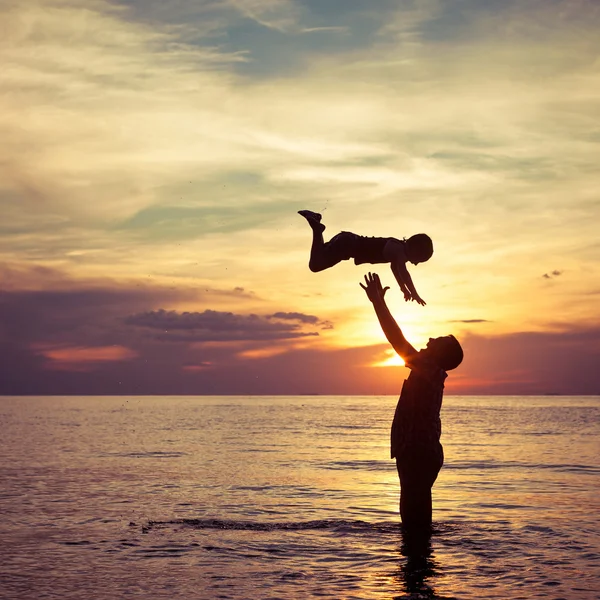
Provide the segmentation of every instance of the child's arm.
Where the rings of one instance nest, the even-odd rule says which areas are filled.
[[[404,262],[396,261],[390,263],[390,265],[392,272],[404,294],[405,300],[414,300],[421,305],[426,305],[425,301],[419,296],[415,288],[411,277]]]
[[[372,303],[383,331],[386,337],[396,352],[404,359],[416,353],[415,349],[406,339],[400,328],[390,312],[385,301],[384,296],[389,287],[383,288],[378,275],[370,273],[364,277],[366,285],[360,284],[367,294]]]

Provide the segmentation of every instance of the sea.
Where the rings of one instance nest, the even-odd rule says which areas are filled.
[[[0,397],[0,598],[5,599],[244,599],[523,599],[579,600],[600,599],[600,397],[531,396],[446,396],[441,413],[445,462],[433,490],[433,532],[423,545],[409,544],[402,530],[398,511],[399,485],[394,461],[389,459],[389,432],[397,397],[316,396],[79,397]]]

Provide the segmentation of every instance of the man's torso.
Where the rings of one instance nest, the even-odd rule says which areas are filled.
[[[392,458],[400,457],[408,451],[419,447],[422,451],[434,450],[441,450],[440,438],[441,434],[440,410],[442,403],[444,384],[446,373],[438,368],[424,363],[420,369],[412,369],[409,377],[405,380],[395,413],[391,433],[391,454]]]

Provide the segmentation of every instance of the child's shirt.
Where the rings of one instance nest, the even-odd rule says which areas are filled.
[[[377,264],[390,262],[384,256],[383,252],[384,248],[388,241],[392,240],[400,244],[404,244],[404,242],[397,239],[389,237],[385,238],[381,237],[368,237],[357,235],[356,238],[353,256],[355,265],[366,264]]]

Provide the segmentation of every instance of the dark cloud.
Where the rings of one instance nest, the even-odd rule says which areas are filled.
[[[217,342],[275,340],[283,340],[318,335],[318,332],[304,332],[299,329],[300,325],[296,323],[284,323],[272,319],[273,315],[267,316],[261,316],[254,314],[243,315],[212,310],[206,310],[202,312],[186,312],[168,311],[161,309],[133,315],[124,320],[126,324],[162,331],[154,338],[164,341],[196,341]],[[296,318],[294,320],[311,323],[319,321],[316,317],[314,322],[311,317],[308,321]],[[289,315],[294,313],[275,313],[283,315]]]
[[[454,323],[477,324],[478,323],[487,323],[491,322],[491,321],[484,319],[464,319],[462,320],[452,320],[447,322]]]
[[[183,313],[155,308],[176,303],[187,293],[159,287],[119,286],[110,282],[80,285],[42,269],[34,272],[54,289],[0,289],[0,394],[369,394],[398,394],[407,371],[402,368],[377,368],[369,366],[386,359],[387,344],[349,349],[327,348],[313,330],[324,326],[318,316],[282,310],[264,316],[211,310]],[[447,378],[447,393],[488,394],[600,394],[600,325],[579,328],[554,323],[552,332],[523,332],[500,336],[464,335],[460,340],[466,353],[464,363]],[[313,340],[302,348],[294,348],[294,339]],[[19,275],[12,283],[28,281]],[[462,322],[484,322],[481,318]]]
[[[319,322],[318,316],[311,315],[307,315],[302,313],[294,312],[277,312],[273,314],[268,316],[268,318],[280,319],[287,320],[296,320],[305,323],[315,324]]]
[[[310,330],[321,323],[317,317],[315,324],[298,319],[275,319],[264,316],[209,310],[185,313],[155,309],[159,306],[193,300],[204,303],[214,301],[214,289],[198,297],[197,292],[137,284],[123,285],[109,281],[75,282],[59,272],[45,269],[4,269],[0,295],[0,394],[209,393],[204,390],[228,390],[226,381],[236,376],[234,371],[227,372],[227,365],[241,369],[245,360],[243,352],[271,350],[276,343],[285,344],[298,338],[315,339],[318,333]],[[18,287],[32,288],[37,283],[49,289],[14,289]],[[237,300],[244,301],[243,292],[234,290]],[[280,315],[292,314],[281,310]],[[193,378],[201,375],[202,381]]]
[[[308,332],[292,331],[288,332],[274,331],[264,331],[260,332],[239,330],[235,331],[204,331],[178,332],[166,332],[153,335],[154,340],[168,342],[239,342],[262,341],[279,341],[305,337],[318,336],[318,332]]]
[[[545,279],[551,279],[560,276],[563,272],[564,271],[554,270],[549,273],[545,273],[541,276]]]
[[[29,274],[52,278],[57,289],[41,290],[1,290],[0,298],[0,395],[25,394],[205,394],[328,393],[376,393],[379,388],[371,388],[364,377],[359,384],[345,375],[346,366],[351,363],[358,378],[373,357],[381,358],[381,349],[325,350],[294,349],[287,343],[299,337],[316,340],[316,333],[305,329],[321,325],[320,319],[284,311],[263,316],[209,310],[188,313],[154,310],[155,306],[178,301],[182,297],[175,290],[151,287],[123,286],[80,284],[44,271],[36,271]],[[164,334],[164,326],[170,327],[170,344],[155,338]],[[268,353],[279,342],[286,351],[274,356]],[[124,323],[128,314],[136,326]],[[198,342],[214,341],[230,343],[206,344]],[[18,283],[28,283],[26,275]]]
[[[320,320],[317,316],[296,312],[278,312],[268,316],[268,318],[274,319],[293,320],[308,324],[319,325],[323,329],[333,329],[333,325],[330,321]]]
[[[35,289],[42,289],[50,290],[56,288],[63,288],[68,287],[69,281],[63,272],[57,269],[39,265],[28,265],[0,263],[0,291]]]
[[[208,287],[202,288],[203,296],[212,296],[229,298],[250,299],[256,300],[257,296],[253,291],[237,286],[232,289],[212,288]]]
[[[2,355],[7,358],[0,367],[0,392],[4,394],[270,394],[398,394],[408,370],[398,367],[380,368],[369,366],[384,359],[388,344],[342,349],[314,345],[300,349],[289,346],[281,353],[250,358],[243,355],[243,349],[269,348],[272,342],[240,342],[233,344],[209,344],[197,346],[184,343],[165,344],[149,341],[142,344],[133,343],[140,356],[125,361],[100,363],[89,370],[46,369],[42,357],[22,350]],[[469,335],[460,339],[465,351],[465,362],[455,371],[450,371],[446,384],[446,394],[600,394],[600,327],[583,330],[566,330],[561,333],[523,333],[490,337]]]
[[[233,289],[233,293],[238,295],[247,296],[253,296],[255,292],[245,290],[245,288],[238,286],[237,286]]]
[[[459,392],[486,394],[600,394],[600,325],[593,325],[587,328],[563,327],[562,331],[544,332],[522,332],[498,336],[467,335],[460,340],[465,352],[464,364],[449,377],[449,388]]]
[[[178,292],[168,289],[145,286],[111,286],[110,280],[102,288],[98,282],[77,284],[66,278],[52,277],[53,285],[57,289],[29,290],[0,289],[0,394],[10,390],[18,391],[23,386],[38,385],[42,394],[48,374],[47,370],[57,366],[59,361],[52,359],[52,355],[72,356],[73,360],[62,361],[63,366],[79,362],[90,362],[90,357],[98,356],[101,363],[103,354],[117,357],[121,354],[141,355],[145,347],[144,340],[123,326],[122,316],[135,311],[147,309],[158,304],[186,299],[186,292]],[[32,286],[32,281],[25,278],[21,282]],[[35,269],[28,274],[36,275]]]

